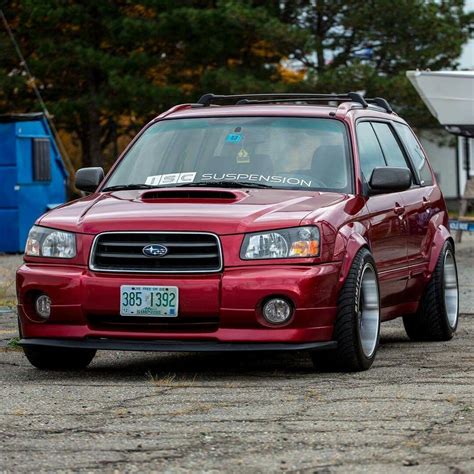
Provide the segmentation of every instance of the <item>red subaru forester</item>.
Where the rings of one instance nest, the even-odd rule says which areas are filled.
[[[371,367],[379,344],[380,322],[402,316],[408,336],[415,340],[448,340],[454,335],[458,320],[458,284],[453,241],[449,232],[445,202],[420,143],[406,122],[395,114],[383,98],[367,99],[356,93],[340,95],[305,94],[205,95],[195,104],[178,105],[150,122],[136,137],[104,179],[102,168],[87,168],[77,171],[76,187],[91,194],[52,210],[39,218],[29,233],[23,264],[17,272],[18,310],[22,345],[29,362],[41,369],[78,369],[89,365],[97,350],[176,351],[245,351],[308,350],[317,369],[357,371]]]

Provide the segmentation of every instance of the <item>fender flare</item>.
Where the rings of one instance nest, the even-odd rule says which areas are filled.
[[[337,256],[342,257],[342,262],[339,275],[339,283],[343,284],[350,270],[353,260],[360,249],[366,247],[369,251],[371,250],[370,245],[365,236],[366,232],[366,228],[361,224],[353,225],[351,229],[347,227],[340,229],[337,235],[334,250],[334,255],[337,259]]]
[[[446,241],[450,241],[454,247],[454,241],[452,237],[448,228],[445,225],[441,224],[436,227],[434,236],[433,237],[430,251],[428,267],[427,268],[427,277],[429,278],[435,269],[437,263],[443,247]]]

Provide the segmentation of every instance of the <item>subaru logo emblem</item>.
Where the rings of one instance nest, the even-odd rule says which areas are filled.
[[[161,257],[167,254],[168,253],[168,249],[164,246],[159,244],[152,244],[146,246],[142,249],[142,253],[146,256],[153,257]]]

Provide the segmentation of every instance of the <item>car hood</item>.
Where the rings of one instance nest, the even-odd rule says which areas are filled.
[[[349,195],[327,192],[257,189],[244,190],[240,189],[202,189],[192,188],[180,189],[160,189],[149,191],[119,191],[91,195],[66,204],[52,210],[38,220],[39,225],[77,232],[95,234],[106,231],[161,230],[180,230],[213,232],[221,235],[295,226],[310,214],[313,220],[328,207],[347,199]]]

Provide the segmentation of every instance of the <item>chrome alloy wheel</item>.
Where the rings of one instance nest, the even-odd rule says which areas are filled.
[[[453,330],[456,326],[458,317],[458,307],[459,303],[458,296],[458,281],[455,261],[452,252],[448,249],[445,254],[444,260],[443,279],[443,284],[444,302],[449,325]]]
[[[364,355],[369,359],[373,354],[377,345],[380,322],[379,294],[375,270],[371,264],[367,263],[362,270],[358,311],[360,341]]]

